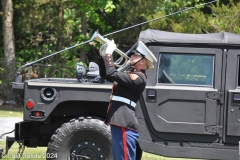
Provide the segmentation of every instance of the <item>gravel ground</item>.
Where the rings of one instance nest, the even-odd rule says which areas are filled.
[[[23,120],[22,118],[8,118],[10,117],[6,118],[2,117],[0,119],[0,136],[5,133],[8,132],[12,131],[14,128],[16,122],[19,122]],[[4,136],[0,138],[0,140],[5,140],[7,135],[9,137],[14,137],[14,131],[13,133],[5,135]]]

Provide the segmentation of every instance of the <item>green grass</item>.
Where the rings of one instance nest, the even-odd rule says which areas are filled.
[[[27,148],[27,146],[25,149],[22,157],[21,160],[31,160],[36,159],[40,160],[44,160],[47,159],[43,157],[45,157],[46,149],[46,147],[31,148]],[[17,152],[18,154],[19,147],[18,143],[15,142],[8,152],[9,153],[2,158],[4,160],[12,160],[17,158],[18,156]],[[0,147],[3,147],[5,149],[6,142],[4,141],[0,141]],[[4,152],[5,154],[5,151]]]
[[[28,148],[26,147],[22,158],[20,159],[23,160],[32,160],[36,159],[41,160],[45,160],[45,155],[47,147]],[[194,160],[192,159],[174,158],[169,158],[156,155],[155,155],[148,153],[144,152],[141,160]],[[18,154],[17,155],[19,147],[16,141],[10,149],[7,155],[3,157],[3,160],[12,160],[16,158]],[[5,150],[5,141],[0,141],[0,147],[4,147]]]
[[[0,117],[16,117],[14,118],[18,117],[16,118],[22,118],[23,116],[23,112],[22,111],[18,111],[4,110],[0,110]]]
[[[24,157],[20,159],[23,160],[35,160],[33,159],[40,160],[45,160],[46,147],[28,148],[26,146],[23,156]],[[143,155],[142,160],[193,160],[195,159],[177,158],[169,158],[144,152],[143,151]],[[18,154],[17,155],[19,147],[18,143],[15,142],[9,150],[7,155],[3,157],[3,160],[12,160],[17,158]],[[0,117],[23,117],[23,115],[21,111],[20,111],[1,110],[0,111]],[[4,148],[4,150],[5,150],[6,142],[0,140],[0,148]],[[5,153],[5,151],[3,152]]]

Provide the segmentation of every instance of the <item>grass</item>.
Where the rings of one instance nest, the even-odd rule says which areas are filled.
[[[0,117],[9,117],[22,118],[23,116],[23,115],[22,111],[18,111],[4,110],[0,110]]]
[[[21,160],[32,160],[34,159],[43,160],[47,159],[45,157],[46,149],[48,148],[44,147],[32,148],[28,148],[26,147],[25,149],[22,157]],[[18,155],[20,154],[17,154],[19,149],[19,147],[18,143],[15,142],[8,152],[8,154],[1,159],[6,160],[12,160],[18,158]],[[5,148],[6,142],[4,141],[0,141],[0,146]]]
[[[28,148],[26,147],[22,158],[20,159],[23,160],[35,160],[33,159],[40,160],[45,160],[45,156],[46,150],[48,148],[44,147],[32,148]],[[141,160],[190,160],[192,159],[175,158],[169,158],[156,155],[155,155],[148,153],[144,152]],[[18,149],[18,144],[15,142],[9,151],[7,155],[3,157],[3,160],[12,160],[16,158],[17,158]],[[5,141],[0,141],[0,147],[4,147],[5,150]]]
[[[35,160],[33,159],[41,160],[45,160],[46,147],[28,148],[26,147],[22,158],[20,159],[23,160]],[[173,158],[169,158],[144,152],[143,153],[142,160],[193,160],[195,159]],[[1,159],[5,160],[12,160],[18,158],[18,154],[19,147],[18,143],[15,142],[12,146],[8,152],[8,154]],[[1,110],[0,108],[0,117],[23,117],[22,111]],[[4,150],[5,150],[6,142],[0,140],[0,148],[4,148]],[[5,151],[3,152],[5,153]]]
[[[9,117],[22,118],[23,116],[23,109],[22,107],[18,107],[14,105],[4,105],[0,106],[0,117]]]

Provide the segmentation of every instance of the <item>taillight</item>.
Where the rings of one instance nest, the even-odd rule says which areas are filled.
[[[34,104],[33,99],[32,101],[31,99],[27,101],[25,105],[27,109],[31,110],[32,108],[33,110]]]
[[[41,115],[41,113],[39,112],[35,112],[35,116],[37,117],[40,117]]]
[[[44,111],[31,111],[30,113],[30,117],[33,118],[38,118],[36,119],[43,118],[45,117],[45,115]]]

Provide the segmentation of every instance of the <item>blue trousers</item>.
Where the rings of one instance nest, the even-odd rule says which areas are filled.
[[[132,130],[127,129],[123,127],[113,126],[115,125],[109,125],[111,126],[112,140],[112,146],[113,160],[136,160],[136,146],[139,135],[139,133]]]

